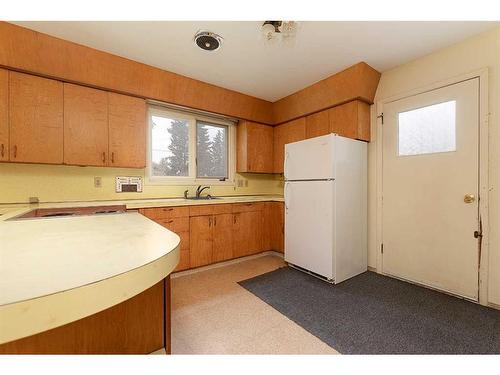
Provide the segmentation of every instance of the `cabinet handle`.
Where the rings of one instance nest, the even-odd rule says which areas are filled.
[[[214,217],[214,226],[216,226],[216,217]]]
[[[236,224],[237,222],[237,215],[234,215],[233,218],[233,223]]]
[[[4,144],[1,144],[1,153],[0,151],[1,154],[2,159],[4,156]]]
[[[111,162],[114,163],[114,152],[112,152],[111,155]]]
[[[105,153],[104,151],[102,154],[102,162],[105,163],[106,158]]]
[[[165,208],[161,210],[165,211],[171,211],[174,209],[172,208]]]
[[[17,145],[14,145],[13,156],[15,159],[17,156]]]
[[[210,228],[212,223],[212,219],[210,216],[209,218],[209,226]]]

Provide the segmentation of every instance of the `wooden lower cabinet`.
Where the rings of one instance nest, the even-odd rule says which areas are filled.
[[[264,251],[273,250],[283,252],[284,206],[282,202],[258,202],[250,203],[218,204],[140,209],[139,212],[179,235],[181,239],[180,260],[175,272],[203,266],[240,257],[256,254]]]
[[[147,354],[165,347],[168,354],[171,350],[171,321],[170,276],[146,290],[119,304],[92,315],[68,324],[34,335],[0,345],[0,354]]]
[[[262,211],[253,211],[249,212],[233,213],[233,252],[235,257],[240,257],[258,253],[264,250],[262,246],[263,242],[262,240],[263,226]]]
[[[218,262],[228,260],[233,258],[233,229],[232,225],[233,219],[233,214],[221,214],[212,216],[214,220],[213,233],[213,255],[212,262]]]
[[[213,263],[213,258],[212,254],[213,250],[213,234],[212,227],[213,217],[211,216],[196,216],[190,218],[190,267],[193,268]]]

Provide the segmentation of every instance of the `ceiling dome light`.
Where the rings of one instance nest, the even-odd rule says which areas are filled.
[[[200,31],[195,34],[194,41],[198,47],[206,51],[215,51],[219,49],[222,43],[223,38],[217,34],[212,32],[204,31]]]

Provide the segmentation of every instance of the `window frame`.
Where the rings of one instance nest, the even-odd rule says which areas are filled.
[[[159,106],[149,105],[147,113],[148,118],[147,137],[146,179],[148,185],[218,185],[235,186],[236,161],[236,124],[231,121],[179,111],[173,110]],[[188,121],[189,127],[188,133],[189,135],[189,156],[188,160],[189,164],[188,172],[188,176],[154,176],[152,172],[152,116],[167,117]],[[227,127],[228,134],[227,153],[227,179],[224,181],[214,178],[204,177],[200,178],[196,177],[197,171],[196,159],[197,155],[197,122],[204,122]]]

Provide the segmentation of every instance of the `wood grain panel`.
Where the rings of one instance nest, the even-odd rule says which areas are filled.
[[[147,290],[117,305],[93,315],[57,328],[5,344],[0,345],[0,354],[147,354],[162,348],[169,339],[163,336],[168,333],[170,325],[169,319],[170,311],[170,304],[165,305],[164,286],[163,280]],[[165,319],[169,323],[167,328],[164,323]],[[163,315],[166,310],[167,316]]]
[[[233,258],[233,227],[232,229],[233,215],[231,214],[219,214],[213,216],[213,255],[212,262],[218,262],[227,260]]]
[[[270,241],[271,245],[271,249],[280,252],[284,253],[284,203],[280,202],[269,202],[270,206],[270,227],[272,228]]]
[[[37,74],[62,80],[140,97],[158,100],[166,102],[268,124],[272,124],[272,103],[267,101],[226,89],[114,55],[4,22],[0,22],[0,66]]]
[[[306,119],[306,138],[312,138],[328,134],[330,133],[329,112],[326,110],[307,116]]]
[[[197,216],[190,218],[190,267],[193,268],[209,264],[213,262],[213,245],[212,216]]]
[[[370,107],[368,104],[358,100],[357,100],[329,109],[330,132],[338,134],[342,136],[366,141],[370,141]]]
[[[273,173],[273,128],[267,125],[259,124],[254,122],[242,121],[237,125],[237,172],[244,173],[248,172],[253,173]]]
[[[20,73],[9,72],[9,81],[10,153],[10,161],[19,162],[56,164],[62,164],[63,160],[63,86],[61,82]]]
[[[164,285],[164,333],[163,337],[164,341],[163,342],[166,354],[171,354],[172,350],[171,334],[172,330],[172,323],[171,312],[172,308],[171,285],[171,278],[169,274],[163,281]]]
[[[263,240],[262,242],[263,227],[262,212],[260,211],[253,211],[251,212],[242,212],[233,214],[233,253],[235,257],[245,256],[255,254],[262,251]]]
[[[372,104],[381,74],[363,61],[344,70],[273,103],[273,120],[274,124],[279,124],[344,103],[357,99]]]
[[[306,136],[306,131],[305,117],[274,127],[274,173],[284,173],[284,160],[285,144],[294,142],[304,140]]]
[[[9,127],[8,104],[9,82],[9,75],[8,70],[0,69],[0,161],[9,161]]]
[[[146,104],[143,99],[112,93],[108,93],[109,111],[109,165],[115,167],[142,168],[146,167]]]
[[[197,216],[210,215],[226,213],[232,213],[232,204],[208,204],[204,205],[189,206],[189,216]]]
[[[64,163],[71,165],[100,166],[104,166],[108,164],[108,98],[107,92],[86,87],[64,83]]]

